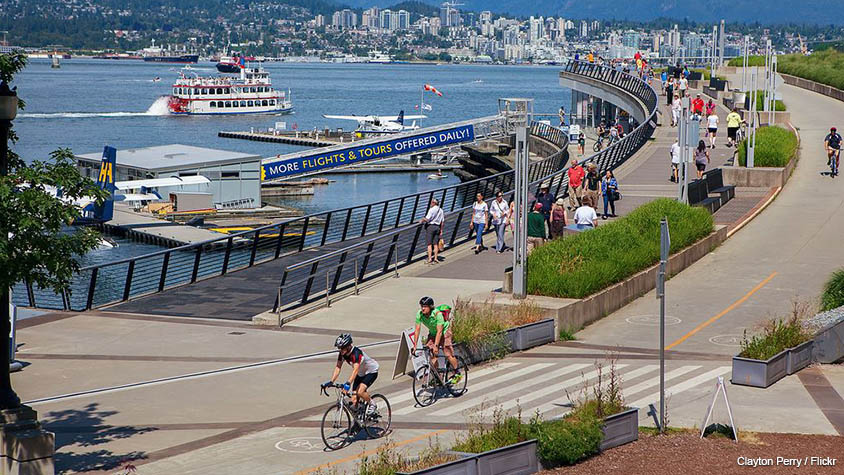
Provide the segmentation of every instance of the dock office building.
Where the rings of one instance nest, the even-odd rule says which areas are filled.
[[[256,208],[261,206],[260,156],[236,152],[177,144],[149,147],[117,150],[117,172],[114,181],[124,181],[197,175],[203,175],[211,181],[207,184],[166,187],[160,187],[156,190],[164,201],[169,200],[169,192],[206,192],[212,194],[212,201],[215,205],[243,200],[242,208]],[[82,174],[95,180],[99,171],[102,152],[76,155],[78,166]]]

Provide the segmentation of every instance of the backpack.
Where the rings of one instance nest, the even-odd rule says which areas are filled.
[[[436,307],[435,306],[435,310],[441,312],[445,321],[450,321],[450,312],[452,311],[452,307],[446,304],[442,304]]]

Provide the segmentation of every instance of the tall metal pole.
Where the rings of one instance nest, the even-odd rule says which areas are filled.
[[[754,168],[755,137],[755,133],[757,122],[757,116],[756,112],[757,102],[757,97],[756,84],[758,67],[754,67],[750,74],[750,100],[748,114],[748,129],[746,155],[746,168]]]
[[[689,147],[688,140],[690,123],[689,118],[689,99],[687,95],[681,101],[682,107],[678,130],[678,142],[680,146],[680,162],[678,165],[678,201],[688,204],[689,202],[687,194],[688,188],[688,182],[687,163],[689,152]]]
[[[765,76],[763,98],[763,111],[768,113],[769,109],[768,96],[769,91],[768,90],[770,83],[770,63],[771,45],[771,41],[767,39],[766,43],[765,64]]]
[[[660,432],[665,432],[665,359],[664,355],[665,349],[665,286],[666,268],[670,246],[670,237],[667,219],[663,218],[660,223],[660,257],[659,270],[657,278],[657,297],[660,301],[660,398],[659,420]]]
[[[725,45],[725,21],[723,18],[720,22],[719,38],[718,43],[718,53],[719,51],[718,60],[718,66],[720,67],[724,65],[725,53],[724,55]]]
[[[527,296],[527,226],[529,173],[529,153],[528,128],[532,118],[532,99],[505,99],[504,112],[508,119],[512,118],[512,123],[515,127],[516,154],[515,159],[515,176],[516,184],[514,205],[517,221],[514,237],[513,280],[513,298],[522,299]]]
[[[743,57],[742,64],[742,91],[747,93],[748,89],[747,81],[749,62],[749,36],[745,34],[744,39]]]

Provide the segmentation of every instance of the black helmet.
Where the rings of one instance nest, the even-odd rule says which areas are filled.
[[[419,305],[420,303],[420,306],[428,306],[433,307],[434,305],[434,301],[431,297],[427,296],[425,296],[420,299]]]
[[[342,348],[351,345],[353,341],[352,336],[348,333],[344,333],[339,335],[335,341],[335,347]]]

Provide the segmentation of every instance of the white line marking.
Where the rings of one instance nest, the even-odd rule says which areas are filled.
[[[550,381],[553,378],[577,371],[585,367],[589,366],[589,364],[575,364],[526,380],[517,382],[517,385],[509,385],[503,388],[487,393],[466,401],[462,401],[457,404],[452,404],[445,408],[432,413],[431,416],[441,416],[453,414],[470,408],[485,400],[494,401],[500,397],[513,392],[523,390],[531,386]],[[479,397],[483,401],[478,401]]]
[[[509,372],[485,381],[481,383],[471,385],[470,390],[473,391],[479,391],[483,389],[526,374],[546,368],[549,366],[553,366],[553,363],[541,363],[537,364],[533,364],[515,371]],[[393,415],[405,415],[425,408],[418,407],[412,405],[393,412]]]
[[[658,374],[657,376],[640,383],[629,388],[624,389],[624,391],[628,396],[633,395],[659,384],[660,378]],[[682,366],[682,367],[666,373],[665,378],[666,382],[690,372],[701,368],[701,366]]]
[[[666,394],[675,395],[697,386],[722,374],[729,372],[732,368],[729,366],[723,366],[700,375],[670,387],[666,387]],[[645,407],[651,403],[659,400],[659,391],[629,404],[632,407]]]
[[[479,378],[491,373],[517,365],[519,363],[511,362],[502,362],[474,372],[469,370],[469,381],[473,381],[475,378]],[[385,396],[393,407],[407,400],[413,400],[413,395],[412,384],[407,389],[395,392]]]
[[[659,369],[659,365],[647,365],[631,370],[630,372],[621,374],[622,383],[624,379],[632,379]],[[550,401],[547,403],[543,404],[536,408],[541,414],[563,407],[558,402]],[[607,383],[605,379],[603,383]],[[530,412],[532,413],[536,411],[535,410]],[[623,384],[622,386],[622,393],[623,391]]]

